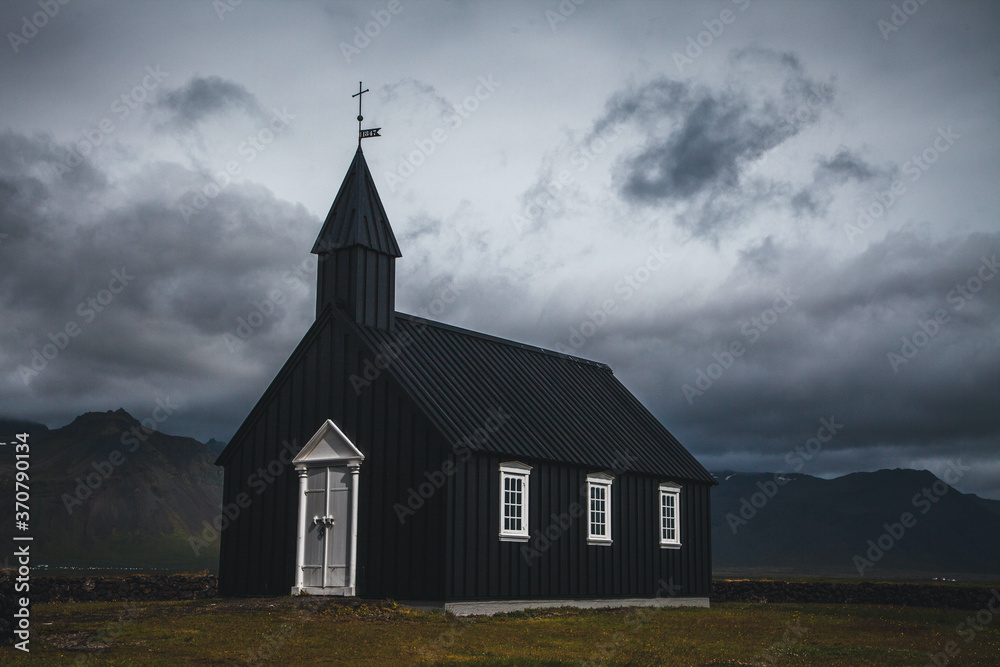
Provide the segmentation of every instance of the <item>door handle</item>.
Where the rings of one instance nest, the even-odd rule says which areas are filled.
[[[323,524],[324,528],[329,528],[333,526],[335,522],[334,516],[330,515],[321,516],[313,516],[313,524],[316,525]]]

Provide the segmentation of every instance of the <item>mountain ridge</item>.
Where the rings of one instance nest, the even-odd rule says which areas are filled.
[[[858,577],[877,577],[904,573],[1000,576],[1000,514],[989,499],[962,493],[927,470],[896,469],[852,473],[828,480],[800,473],[784,475],[784,484],[775,473],[743,473],[727,471],[716,474],[721,484],[713,490],[713,566],[723,570],[750,570]],[[958,467],[945,476],[957,481],[962,471]]]
[[[35,562],[61,567],[80,567],[197,569],[217,567],[217,542],[196,554],[189,537],[202,531],[203,522],[215,519],[221,499],[222,475],[206,445],[192,438],[168,435],[142,424],[122,408],[115,411],[84,413],[62,428],[31,431],[30,446],[31,522]],[[6,494],[13,494],[13,464],[0,473],[0,488]],[[3,529],[0,534],[6,536],[13,530],[13,506],[0,509]]]

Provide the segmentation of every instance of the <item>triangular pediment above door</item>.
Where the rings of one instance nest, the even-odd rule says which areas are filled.
[[[364,460],[365,456],[332,420],[327,419],[307,443],[293,459],[293,464],[311,464],[328,463],[332,464],[359,463]]]

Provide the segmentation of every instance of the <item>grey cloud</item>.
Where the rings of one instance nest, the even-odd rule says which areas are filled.
[[[706,96],[698,101],[680,123],[680,127],[667,138],[652,138],[640,152],[627,160],[628,171],[623,187],[625,197],[644,202],[685,199],[717,184],[733,186],[739,181],[739,159],[754,159],[780,142],[784,138],[775,126],[748,118],[748,108],[736,99],[717,99]]]
[[[645,138],[639,146],[626,147],[615,166],[613,177],[620,195],[628,202],[645,207],[675,206],[675,221],[695,236],[717,241],[721,230],[742,225],[760,206],[773,203],[785,206],[793,196],[790,185],[766,179],[754,172],[772,151],[813,124],[834,100],[834,85],[808,77],[800,60],[793,54],[752,48],[734,51],[729,58],[729,73],[725,84],[715,88],[660,77],[615,94],[607,101],[605,111],[593,124],[579,145],[556,151],[560,155],[609,136],[628,136],[636,131]],[[545,159],[533,184],[522,195],[522,212],[533,201],[546,196],[553,183],[552,155]],[[530,220],[532,230],[546,226],[547,218],[560,215],[559,206],[552,206]],[[827,168],[837,173],[847,169],[846,155],[834,155]],[[813,205],[812,193],[805,193],[791,204],[799,209]]]
[[[424,112],[428,101],[436,109],[438,117],[452,111],[453,104],[431,84],[412,77],[404,77],[395,83],[383,85],[379,90],[380,100],[384,105],[389,106],[391,102],[397,108],[402,104],[413,105],[418,104]]]
[[[169,115],[164,126],[182,129],[191,129],[208,117],[234,110],[241,111],[254,118],[264,117],[264,111],[256,97],[242,85],[216,76],[201,77],[197,75],[179,88],[162,92],[158,100],[158,107]]]
[[[979,466],[994,461],[1000,437],[1000,337],[1000,274],[972,285],[981,289],[960,300],[959,286],[970,286],[1000,255],[1000,234],[970,234],[939,239],[910,232],[895,232],[854,258],[841,261],[807,247],[781,247],[768,238],[753,243],[741,253],[741,262],[712,299],[694,306],[674,301],[656,313],[622,311],[578,352],[583,356],[611,363],[616,373],[680,439],[708,463],[738,469],[775,469],[786,452],[815,433],[820,418],[833,416],[846,427],[806,472],[820,474],[881,467],[891,460],[894,467],[953,457],[958,450]],[[704,393],[689,403],[681,389],[725,355],[734,341],[745,349]],[[551,340],[564,340],[569,326],[579,325],[581,313],[549,311],[537,342],[551,347]],[[934,332],[895,373],[887,354],[902,354],[903,336],[912,342],[916,331]],[[793,305],[774,319],[764,314],[785,289],[791,289]],[[996,487],[995,470],[975,483],[980,488]],[[940,310],[948,317],[943,325],[928,324]]]
[[[772,236],[769,235],[758,243],[747,247],[740,252],[741,265],[750,269],[752,273],[759,273],[772,274],[777,271],[783,254],[782,250],[774,241]]]
[[[756,70],[757,66],[774,71],[783,78],[779,89],[765,92],[773,97],[758,100],[761,90],[749,91],[749,84],[740,77],[731,81],[725,90],[716,91],[683,83],[664,80],[655,81],[611,104],[606,116],[596,123],[595,128],[601,128],[613,122],[624,122],[634,115],[648,125],[651,120],[663,119],[669,122],[664,130],[654,129],[644,147],[624,160],[621,190],[626,198],[642,203],[687,199],[719,185],[736,186],[744,166],[796,134],[813,121],[832,99],[832,90],[805,76],[797,57],[756,49],[736,52],[730,59],[731,68],[738,70],[754,64],[750,76],[760,78],[765,74]]]
[[[789,201],[791,208],[796,215],[808,214],[814,216],[824,215],[833,199],[836,188],[849,182],[870,183],[879,188],[886,187],[899,170],[895,165],[880,167],[868,163],[855,151],[843,146],[831,156],[817,156],[812,182],[802,187]]]
[[[877,175],[877,169],[869,165],[855,153],[846,147],[842,147],[830,158],[819,157],[816,172],[818,178],[828,175],[834,179],[843,182],[852,179],[861,182],[869,180]]]
[[[185,223],[177,204],[205,182],[199,174],[174,164],[147,165],[143,174],[108,185],[109,203],[101,203],[102,192],[83,192],[55,174],[32,179],[23,174],[44,166],[48,154],[44,140],[21,137],[15,141],[0,139],[0,230],[12,230],[0,246],[0,320],[10,325],[0,328],[0,402],[8,413],[68,420],[83,411],[164,394],[187,394],[185,413],[173,423],[180,433],[186,423],[216,423],[212,431],[222,436],[234,428],[242,407],[259,392],[313,319],[315,260],[308,251],[319,222],[301,206],[279,201],[265,188],[249,184],[232,184]],[[60,340],[66,345],[37,376],[24,376],[21,368],[30,368],[34,353]],[[256,310],[263,313],[244,342],[238,325]],[[70,340],[62,336],[71,322],[79,330]],[[10,154],[16,149],[26,158],[22,164]],[[217,411],[222,404],[229,405],[221,419]],[[144,182],[157,182],[158,188],[143,187]]]

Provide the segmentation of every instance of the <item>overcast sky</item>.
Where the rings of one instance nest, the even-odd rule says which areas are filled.
[[[84,411],[124,408],[140,419],[152,417],[158,401],[171,407],[162,431],[228,440],[315,317],[315,257],[308,254],[356,148],[358,81],[364,80],[364,127],[383,128],[363,149],[404,255],[397,263],[397,309],[609,363],[618,377],[709,469],[794,470],[821,476],[904,466],[942,472],[951,459],[972,466],[957,488],[1000,499],[1000,103],[1000,6],[993,2],[570,2],[310,2],[13,0],[0,6],[0,414],[61,426]],[[810,460],[785,458],[817,434],[823,418],[838,425]],[[435,300],[449,289],[460,296],[451,304]]]

